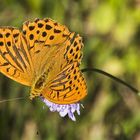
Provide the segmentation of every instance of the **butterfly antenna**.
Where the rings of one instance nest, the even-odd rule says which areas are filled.
[[[16,97],[18,98],[14,98],[8,99],[0,100],[0,103],[3,103],[13,101],[26,99],[26,97]]]
[[[80,71],[84,72],[88,72],[91,71],[96,72],[100,74],[102,74],[120,83],[124,85],[134,92],[135,93],[140,96],[140,91],[129,84],[122,80],[104,71],[96,68],[85,68]]]

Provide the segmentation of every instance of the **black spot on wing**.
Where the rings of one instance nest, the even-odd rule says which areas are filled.
[[[10,33],[6,33],[6,34],[7,39],[10,35]]]
[[[45,32],[46,31],[42,32],[42,36],[44,37],[48,34]]]
[[[7,46],[11,46],[11,42],[9,40],[7,43]]]
[[[4,44],[1,40],[0,45],[1,46],[5,45]]]
[[[3,38],[3,36],[0,32],[0,38]]]
[[[32,40],[34,39],[34,35],[32,34],[30,34],[29,39]]]
[[[15,38],[19,36],[19,33],[17,33],[12,36]]]
[[[52,40],[54,39],[54,36],[52,34],[49,39]]]
[[[30,31],[34,30],[35,26],[29,26],[29,29]]]
[[[41,28],[43,27],[43,24],[42,23],[38,23],[38,27]]]
[[[45,29],[48,30],[49,30],[53,27],[49,25],[48,25],[47,23]]]
[[[62,30],[56,29],[54,29],[54,33],[60,33],[61,31]]]

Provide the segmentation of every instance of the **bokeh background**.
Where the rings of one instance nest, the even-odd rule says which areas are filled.
[[[83,48],[84,56],[82,62],[81,68],[89,67],[98,68],[110,73],[126,81],[130,84],[140,89],[140,0],[0,0],[0,26],[15,26],[20,28],[25,20],[32,20],[35,18],[42,18],[49,17],[67,26],[72,31],[79,33],[83,38],[85,47]],[[40,100],[36,99],[33,102],[28,99],[13,101],[4,103],[0,103],[0,139],[3,140],[94,140],[140,140],[140,98],[127,88],[100,74],[89,72],[91,73],[85,73],[88,89],[88,95],[82,102],[84,105],[84,109],[81,109],[81,116],[76,115],[77,121],[73,123],[68,117],[62,118],[56,113],[50,112],[47,108],[43,109],[43,104]],[[15,82],[0,74],[0,100],[18,97],[28,97],[30,89]]]

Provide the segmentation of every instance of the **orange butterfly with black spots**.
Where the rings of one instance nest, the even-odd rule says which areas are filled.
[[[42,96],[52,102],[59,104],[69,104],[77,102],[86,96],[87,92],[86,82],[81,71],[79,67],[81,61],[82,55],[81,50],[83,46],[82,39],[79,35],[69,31],[67,27],[56,22],[48,18],[46,19],[36,19],[33,21],[28,21],[24,23],[21,30],[13,27],[0,27],[0,72],[12,79],[18,82],[27,86],[31,86],[30,98],[32,99],[37,96]]]

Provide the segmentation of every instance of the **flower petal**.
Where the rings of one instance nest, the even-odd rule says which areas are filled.
[[[68,110],[64,110],[64,111],[59,112],[60,116],[63,117],[67,115],[68,114]]]
[[[80,104],[77,104],[77,109],[76,110],[78,115],[80,115]]]
[[[69,118],[74,121],[76,121],[76,119],[74,115],[70,110],[68,113]]]

